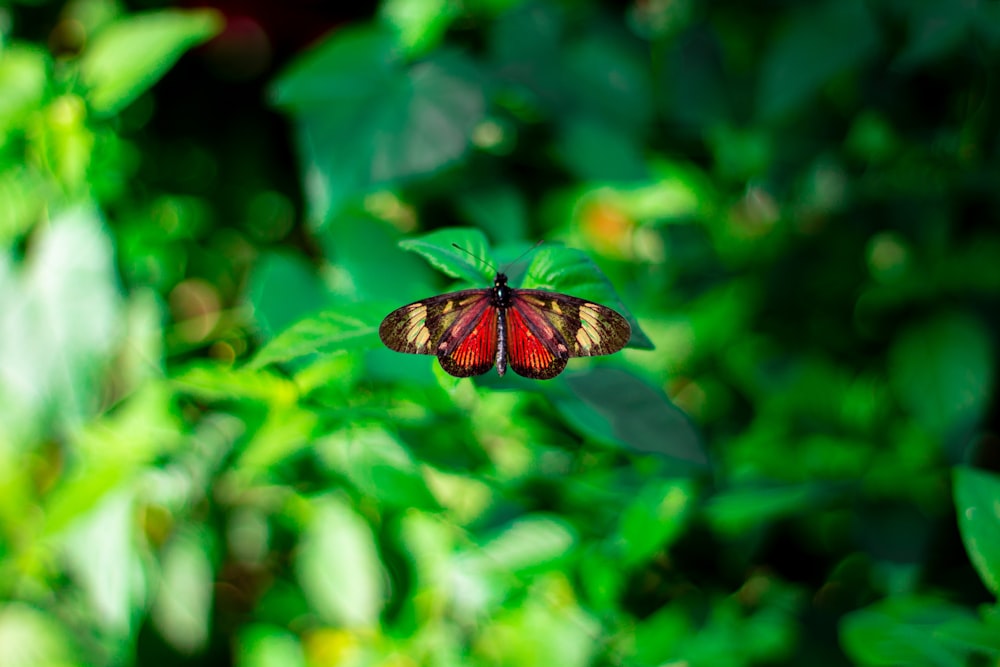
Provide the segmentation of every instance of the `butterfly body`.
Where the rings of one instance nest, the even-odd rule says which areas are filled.
[[[518,375],[538,379],[551,379],[563,371],[569,358],[610,354],[619,350],[627,344],[631,334],[629,323],[614,310],[586,300],[555,292],[510,288],[506,274],[497,273],[492,289],[472,289],[436,296],[404,306],[390,313],[383,321],[379,330],[380,338],[387,347],[399,352],[436,355],[444,370],[453,376],[467,377],[484,373],[495,365],[500,376],[504,375],[509,365]]]

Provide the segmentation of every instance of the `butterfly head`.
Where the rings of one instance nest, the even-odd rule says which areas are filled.
[[[493,288],[493,301],[496,306],[501,307],[508,307],[511,295],[510,290],[507,284],[508,279],[505,273],[498,272],[495,278]]]

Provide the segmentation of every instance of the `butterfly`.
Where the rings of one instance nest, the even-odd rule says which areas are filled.
[[[499,377],[504,375],[508,365],[519,375],[535,379],[552,379],[563,371],[569,358],[611,354],[620,350],[629,342],[631,331],[628,321],[614,310],[587,300],[555,292],[509,287],[507,275],[498,271],[492,289],[470,289],[432,297],[403,306],[387,315],[379,327],[380,340],[389,348],[402,353],[437,355],[441,367],[455,377],[467,377],[487,373],[495,364]]]

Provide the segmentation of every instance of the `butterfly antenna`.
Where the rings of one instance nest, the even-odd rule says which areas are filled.
[[[481,257],[462,247],[454,243],[450,244],[457,249],[463,252],[476,259],[486,266],[491,269],[495,272],[498,272],[497,268],[491,264]]]
[[[504,266],[505,271],[511,266],[516,264],[523,258],[535,250],[544,243],[544,239],[540,239],[533,245]]]
[[[503,271],[498,270],[497,268],[482,258],[452,242],[452,246],[478,260],[495,272],[500,273],[506,273],[509,267],[519,262],[524,257],[539,247],[544,241],[544,239],[538,241],[528,249],[520,254],[513,260],[504,265]]]

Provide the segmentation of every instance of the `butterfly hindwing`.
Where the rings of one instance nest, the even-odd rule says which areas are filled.
[[[491,369],[496,359],[497,343],[497,323],[498,311],[486,299],[461,315],[445,334],[438,345],[437,355],[442,368],[451,375],[458,377],[466,377],[483,374]]]
[[[569,356],[568,348],[558,331],[547,323],[538,319],[532,307],[519,308],[515,296],[514,305],[507,310],[507,330],[506,335],[507,359],[512,369],[521,376],[536,379],[552,379],[564,370]]]
[[[386,346],[398,352],[436,355],[444,369],[451,374],[460,377],[482,374],[492,367],[496,354],[496,309],[490,305],[490,290],[478,289],[461,291],[433,297],[404,306],[390,313],[379,326],[379,337]]]

